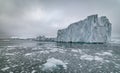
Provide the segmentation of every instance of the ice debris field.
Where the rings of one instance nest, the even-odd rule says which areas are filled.
[[[46,42],[27,41],[10,41],[12,42],[5,41],[0,47],[0,73],[51,73],[49,72],[56,73],[120,73],[120,43],[116,43],[102,44],[89,44],[71,43],[64,43]],[[16,42],[20,42],[21,43],[16,43]]]

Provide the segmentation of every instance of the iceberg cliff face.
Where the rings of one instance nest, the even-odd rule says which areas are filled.
[[[109,42],[111,39],[111,24],[107,18],[106,16],[98,17],[98,15],[92,15],[90,16],[89,16],[85,19],[81,21],[74,23],[70,25],[65,29],[58,30],[57,37],[57,41],[60,42],[81,42],[94,43],[98,43],[96,42],[102,43]]]

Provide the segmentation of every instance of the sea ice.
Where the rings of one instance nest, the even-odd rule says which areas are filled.
[[[112,56],[112,53],[110,52],[103,52],[101,53],[96,53],[97,55],[106,56],[104,55],[111,56]]]
[[[33,54],[31,53],[26,53],[25,56],[29,56]]]
[[[6,53],[5,55],[9,56],[8,55],[10,56],[11,55],[16,55],[13,53]]]
[[[37,71],[35,70],[34,70],[30,73],[35,73]]]
[[[10,67],[6,67],[4,68],[0,69],[3,71],[4,71],[8,70]]]
[[[42,54],[47,54],[51,53],[47,50],[43,50],[39,52]]]
[[[49,58],[45,64],[43,64],[43,66],[42,70],[45,71],[47,70],[52,71],[62,69],[60,68],[67,69],[67,67],[66,63],[65,63],[62,61],[58,59],[52,58],[50,58],[50,60]]]
[[[103,58],[102,58],[98,56],[94,56],[85,54],[86,55],[83,55],[79,58],[82,60],[86,60],[90,61],[94,60],[99,61],[103,61]]]
[[[75,52],[80,52],[77,50],[73,49],[70,51]]]

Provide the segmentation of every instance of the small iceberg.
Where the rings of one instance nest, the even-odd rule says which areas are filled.
[[[58,59],[52,58],[50,58],[50,60],[49,58],[45,64],[43,64],[42,69],[42,71],[49,72],[53,72],[66,70],[67,68],[66,62],[65,64],[63,61],[62,61]]]

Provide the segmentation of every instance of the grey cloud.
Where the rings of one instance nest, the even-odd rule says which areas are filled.
[[[55,37],[58,29],[65,28],[71,23],[81,20],[85,18],[89,15],[94,14],[104,15],[108,17],[113,25],[113,36],[116,35],[120,35],[120,31],[119,26],[120,28],[119,22],[120,24],[119,18],[120,20],[120,14],[119,16],[120,11],[119,7],[120,5],[120,1],[118,0],[114,1],[116,0],[0,0],[0,29],[6,34],[11,34],[11,36],[28,37],[34,37],[39,34],[48,36],[53,37]]]

